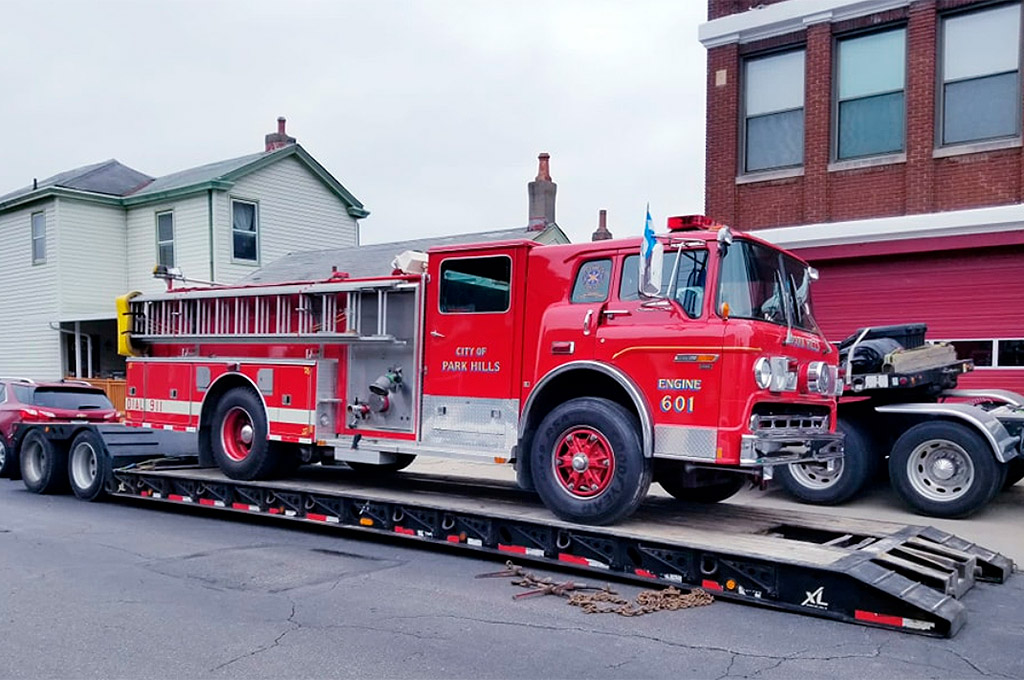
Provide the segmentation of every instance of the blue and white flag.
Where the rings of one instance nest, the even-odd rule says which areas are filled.
[[[651,297],[658,297],[661,293],[663,250],[663,246],[656,238],[653,230],[651,217],[648,204],[641,248],[640,268],[638,280],[639,292],[642,296]]]

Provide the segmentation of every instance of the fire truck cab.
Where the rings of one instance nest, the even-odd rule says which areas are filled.
[[[417,455],[515,463],[521,486],[536,490],[547,507],[564,520],[593,524],[613,523],[634,511],[653,479],[679,499],[715,502],[738,491],[746,479],[769,477],[772,466],[842,456],[842,436],[835,432],[835,397],[840,388],[836,354],[814,324],[809,293],[814,272],[804,261],[752,236],[737,234],[703,219],[672,218],[669,233],[656,238],[657,249],[642,258],[639,238],[550,247],[524,240],[441,247],[397,259],[391,275],[357,279],[338,274],[327,280],[280,284],[173,289],[154,295],[129,294],[118,300],[122,352],[128,356],[126,418],[133,425],[197,432],[201,454],[234,479],[273,478],[302,462],[345,463],[359,471],[389,472],[407,467]]]

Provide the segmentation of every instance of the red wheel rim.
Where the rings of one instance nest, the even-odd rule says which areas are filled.
[[[564,491],[575,498],[593,499],[605,492],[610,485],[615,473],[615,458],[613,450],[605,436],[597,430],[590,427],[581,426],[568,429],[560,436],[555,446],[552,459],[555,477]]]
[[[224,419],[221,430],[221,438],[224,451],[231,460],[238,461],[245,460],[251,452],[253,443],[255,430],[252,419],[248,412],[240,407],[234,407],[227,414]]]

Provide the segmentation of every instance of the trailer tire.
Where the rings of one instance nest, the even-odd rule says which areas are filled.
[[[101,437],[94,430],[83,430],[76,435],[72,441],[68,455],[68,477],[72,492],[81,500],[90,502],[102,499],[106,494],[105,486],[110,466],[106,449]]]
[[[14,447],[0,433],[0,478],[19,479],[19,465],[17,456]]]
[[[654,480],[669,494],[680,501],[707,504],[717,503],[726,500],[737,493],[745,486],[747,479],[745,475],[737,473],[714,473],[713,481],[701,485],[698,480],[687,478],[693,474],[686,471],[685,464],[679,461],[655,459]]]
[[[879,470],[882,456],[878,451],[872,449],[870,440],[856,422],[840,418],[836,428],[845,435],[844,452],[843,458],[833,461],[833,471],[828,470],[827,463],[797,463],[775,467],[775,478],[783,489],[801,502],[820,505],[835,505],[843,503],[858,494]]]
[[[1004,491],[1014,486],[1024,478],[1024,458],[1017,457],[1010,461],[1007,465],[1007,475],[1003,487]]]
[[[605,399],[585,397],[573,399],[558,406],[543,419],[533,441],[530,465],[536,490],[547,508],[563,520],[592,525],[611,524],[631,514],[647,494],[652,479],[652,463],[643,455],[636,418],[621,405]]]
[[[261,400],[251,389],[244,387],[235,387],[224,393],[217,402],[213,412],[210,442],[214,459],[221,471],[230,478],[245,481],[271,478],[278,469],[278,451],[268,439],[268,419]]]
[[[361,474],[373,475],[374,474],[391,474],[402,470],[410,466],[414,461],[416,456],[412,454],[395,454],[396,460],[389,463],[377,464],[362,462],[345,462],[352,470]]]
[[[38,430],[31,430],[22,438],[20,446],[20,467],[23,483],[28,490],[38,494],[51,494],[65,492],[68,486],[67,448],[65,443],[54,441],[46,437]]]
[[[962,424],[942,420],[919,423],[904,432],[895,443],[889,459],[890,480],[893,488],[902,500],[916,512],[928,516],[954,518],[965,517],[983,508],[1002,489],[1008,467],[996,460],[988,443],[976,432]]]

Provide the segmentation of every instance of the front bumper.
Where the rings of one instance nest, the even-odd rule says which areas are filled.
[[[819,462],[841,458],[844,450],[844,437],[842,433],[820,432],[788,432],[772,431],[743,435],[740,450],[740,467],[758,467],[805,462]]]

